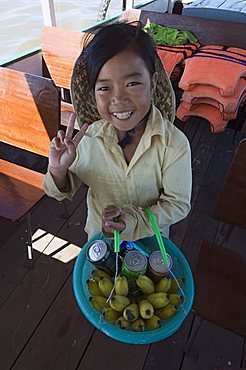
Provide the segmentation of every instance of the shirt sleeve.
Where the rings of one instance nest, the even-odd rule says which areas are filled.
[[[189,212],[191,207],[190,203],[191,197],[192,180],[191,161],[191,155],[190,146],[188,141],[184,134],[180,131],[176,136],[174,143],[169,145],[165,152],[165,157],[162,170],[162,184],[163,188],[160,196],[157,202],[149,206],[157,221],[160,231],[164,235],[166,235],[170,225],[174,224],[186,217]],[[127,204],[122,207],[125,214],[124,214],[123,218],[126,224],[125,230],[121,232],[121,238],[125,240],[135,240],[151,236],[154,234],[152,227],[144,208],[132,206]]]
[[[66,199],[72,200],[72,199],[74,195],[81,185],[82,183],[79,179],[74,173],[69,170],[68,169],[68,174],[69,184],[65,191],[60,191],[57,187],[50,172],[48,171],[45,176],[43,182],[43,188],[45,192],[47,195],[56,199],[59,201]]]

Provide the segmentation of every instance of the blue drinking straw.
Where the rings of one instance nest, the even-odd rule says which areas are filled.
[[[133,242],[131,242],[127,241],[127,245],[131,246],[135,249],[139,251],[145,255],[147,257],[151,256],[149,255],[151,254],[144,249],[138,245]]]
[[[148,216],[153,228],[161,253],[164,264],[168,266],[168,259],[164,243],[158,227],[158,225],[154,216],[151,211],[147,208],[145,208],[145,211]]]

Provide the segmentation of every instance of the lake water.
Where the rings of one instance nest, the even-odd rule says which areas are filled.
[[[29,50],[40,46],[40,41],[43,24],[43,18],[41,4],[41,0],[0,0],[0,16],[1,20],[0,31],[0,65],[9,59],[13,58]],[[76,31],[86,28],[96,22],[100,6],[101,0],[55,0],[56,18],[58,26]],[[115,16],[121,12],[122,6],[122,0],[111,0],[107,14],[107,18]],[[143,0],[134,2],[135,5],[147,2]]]

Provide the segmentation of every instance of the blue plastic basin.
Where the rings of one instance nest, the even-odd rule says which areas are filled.
[[[172,317],[166,320],[162,320],[162,326],[156,330],[142,332],[126,331],[119,328],[113,324],[100,320],[100,313],[92,307],[88,299],[90,295],[86,282],[89,277],[91,277],[91,272],[95,267],[86,259],[86,248],[94,240],[101,239],[108,240],[99,233],[87,243],[85,244],[76,260],[73,273],[73,287],[76,300],[80,309],[86,318],[98,329],[107,335],[116,340],[127,343],[138,344],[145,344],[160,341],[170,336],[179,329],[191,309],[194,298],[194,283],[192,273],[186,258],[176,245],[169,239],[163,238],[167,253],[171,255],[173,262],[173,266],[172,271],[176,278],[184,277],[185,281],[182,287],[182,289],[185,295],[185,299],[182,305],[183,309],[179,306],[177,313]],[[146,250],[152,250],[152,246],[156,244],[155,237],[151,238],[141,239],[140,243],[141,247],[146,247]]]

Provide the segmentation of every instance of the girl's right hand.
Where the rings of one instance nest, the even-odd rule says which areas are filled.
[[[105,236],[108,237],[113,237],[114,230],[122,231],[126,228],[126,224],[125,223],[121,218],[124,214],[123,210],[121,208],[114,205],[108,205],[103,209],[102,216],[102,230]]]
[[[66,131],[60,130],[58,131],[57,136],[53,138],[50,145],[49,156],[49,170],[53,173],[61,173],[61,172],[65,173],[71,165],[75,159],[76,155],[76,149],[79,143],[85,134],[85,133],[89,125],[85,123],[80,129],[77,134],[73,137],[74,126],[76,118],[75,113],[71,113]]]

